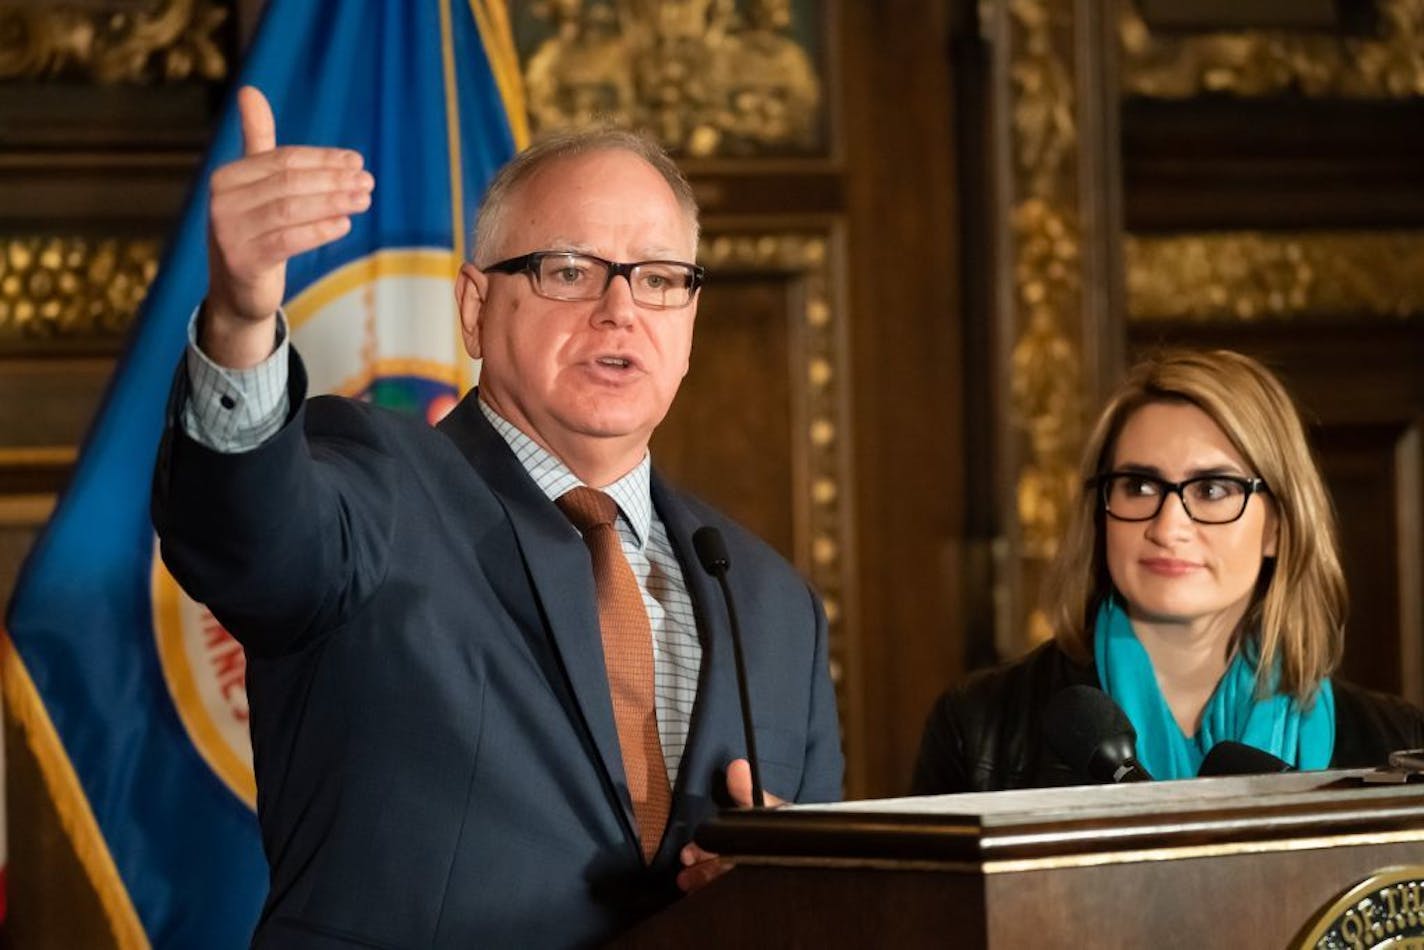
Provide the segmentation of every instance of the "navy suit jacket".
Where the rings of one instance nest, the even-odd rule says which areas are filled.
[[[155,475],[154,517],[166,564],[189,593],[208,607],[245,646],[260,825],[271,872],[270,893],[253,941],[259,947],[392,947],[573,946],[599,942],[673,900],[678,851],[723,796],[722,769],[744,751],[726,606],[693,555],[690,535],[703,524],[720,528],[731,554],[730,579],[745,632],[751,699],[764,786],[787,800],[824,801],[839,797],[843,769],[822,609],[806,582],[766,544],[653,473],[652,499],[684,568],[704,653],[698,693],[666,835],[651,868],[641,860],[604,670],[589,554],[576,530],[542,493],[469,395],[438,427],[348,400],[322,396],[305,403],[305,370],[292,356],[292,416],[277,435],[254,451],[224,456],[184,436],[176,416],[187,382],[181,367]]]

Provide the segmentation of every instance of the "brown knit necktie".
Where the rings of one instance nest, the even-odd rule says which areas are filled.
[[[624,554],[614,524],[618,506],[606,493],[580,486],[559,497],[557,505],[581,533],[592,558],[604,655],[622,758],[644,857],[650,863],[658,848],[669,815],[671,795],[657,724],[654,696],[654,669],[651,626],[638,584]]]

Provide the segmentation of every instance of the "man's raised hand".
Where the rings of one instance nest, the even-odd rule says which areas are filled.
[[[253,366],[271,354],[275,331],[274,314],[283,301],[286,263],[290,258],[340,238],[351,229],[351,216],[367,210],[375,180],[362,167],[362,155],[349,149],[296,146],[277,147],[274,116],[265,97],[253,86],[242,87],[237,98],[243,138],[243,156],[215,171],[210,182],[209,247],[209,289],[199,343],[212,360],[235,369]]]

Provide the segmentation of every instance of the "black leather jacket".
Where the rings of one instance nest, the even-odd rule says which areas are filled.
[[[940,794],[1082,784],[1087,783],[1049,750],[1043,740],[1041,719],[1049,697],[1075,683],[1100,688],[1094,664],[1078,664],[1050,642],[1015,662],[977,673],[963,684],[946,692],[936,703],[927,721],[912,782],[913,794]],[[1391,750],[1424,747],[1424,713],[1402,700],[1332,679],[1336,711],[1336,736],[1331,768],[1383,766]]]

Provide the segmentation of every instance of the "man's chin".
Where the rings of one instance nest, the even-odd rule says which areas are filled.
[[[585,437],[603,439],[625,439],[640,436],[645,439],[651,436],[652,431],[661,419],[663,415],[650,413],[646,405],[630,406],[609,405],[610,400],[604,400],[595,406],[581,405],[561,417],[559,421],[569,431]]]
[[[567,434],[580,439],[597,440],[625,440],[642,437],[644,441],[651,435],[652,429],[645,417],[606,412],[592,414],[588,413],[572,414],[556,420],[558,426]]]

